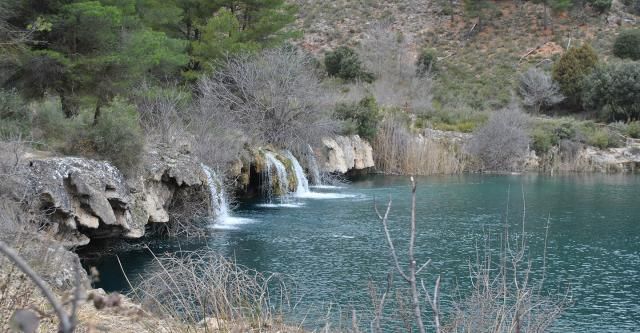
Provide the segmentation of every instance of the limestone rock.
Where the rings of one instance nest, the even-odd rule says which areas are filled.
[[[143,237],[147,223],[167,223],[170,218],[169,210],[176,192],[196,187],[196,201],[208,196],[206,177],[201,169],[200,162],[185,149],[178,150],[165,147],[156,147],[143,157],[143,170],[135,177],[126,178],[118,169],[108,162],[75,157],[31,157],[26,166],[25,188],[29,189],[32,199],[31,208],[35,213],[44,211],[55,227],[56,238],[69,246],[85,245],[92,238],[119,237],[136,238]]]
[[[374,167],[372,146],[366,141],[362,139],[357,135],[351,136],[338,136],[334,138],[323,138],[323,147],[320,151],[320,155],[318,159],[319,166],[324,172],[335,173],[346,173],[352,170],[361,170]]]

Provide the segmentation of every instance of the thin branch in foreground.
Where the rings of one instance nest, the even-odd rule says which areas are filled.
[[[0,241],[0,252],[16,265],[23,273],[27,275],[42,292],[45,297],[52,306],[60,322],[59,329],[59,333],[72,333],[75,329],[75,313],[68,314],[49,286],[30,266],[16,251],[2,241]],[[74,299],[73,310],[78,306],[74,303],[78,302]],[[76,270],[76,282],[78,279],[78,273]],[[76,289],[81,288],[77,284]]]

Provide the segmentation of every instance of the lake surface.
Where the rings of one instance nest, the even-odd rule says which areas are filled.
[[[432,258],[433,264],[422,277],[431,284],[439,273],[442,277],[442,300],[445,307],[455,293],[468,287],[469,260],[474,260],[485,236],[503,234],[506,220],[511,234],[522,233],[522,213],[526,212],[524,227],[534,271],[540,276],[547,220],[549,224],[547,243],[545,290],[556,294],[569,293],[573,303],[552,330],[558,332],[640,332],[640,176],[575,175],[555,176],[529,175],[465,175],[418,177],[417,206],[418,234],[416,256],[422,259]],[[297,314],[306,318],[306,324],[313,328],[330,306],[335,311],[353,308],[364,311],[372,308],[367,286],[370,280],[383,288],[391,262],[382,227],[373,210],[374,197],[382,207],[390,196],[393,201],[388,224],[400,250],[404,251],[410,212],[410,190],[408,177],[366,176],[339,188],[316,188],[312,194],[285,205],[271,204],[259,201],[241,202],[232,215],[237,218],[215,228],[206,240],[179,244],[174,241],[151,245],[155,252],[210,247],[246,266],[260,271],[281,273],[296,281]],[[101,271],[101,286],[108,290],[127,290],[114,255],[105,255],[92,263]],[[136,276],[143,275],[152,259],[146,250],[132,249],[118,253],[126,272],[135,284]]]

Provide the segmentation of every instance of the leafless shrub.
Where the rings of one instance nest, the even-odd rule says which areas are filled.
[[[189,101],[190,97],[190,92],[185,91],[175,84],[169,84],[167,88],[152,87],[149,83],[143,82],[135,92],[135,101],[140,117],[141,126],[145,132],[146,136],[150,142],[159,142],[173,145],[182,140],[188,135],[186,131],[188,124],[184,123],[187,119],[186,114],[190,105]]]
[[[515,106],[511,106],[496,112],[491,115],[485,125],[475,130],[472,138],[467,146],[467,150],[481,161],[485,168],[489,170],[496,171],[514,170],[520,167],[520,163],[525,159],[529,151],[530,138],[527,131],[529,121],[528,116]]]
[[[257,55],[247,55],[227,59],[222,69],[198,82],[198,91],[200,95],[198,102],[198,116],[208,122],[217,124],[217,128],[240,142],[246,141],[252,144],[272,144],[279,147],[288,148],[317,143],[323,137],[334,134],[337,129],[337,123],[330,118],[331,109],[321,108],[324,91],[313,67],[311,58],[301,51],[288,47],[267,50]]]
[[[430,263],[431,259],[427,260],[418,267],[417,261],[415,257],[415,247],[417,231],[416,226],[416,184],[412,176],[411,178],[411,188],[412,192],[410,226],[409,240],[407,258],[408,263],[406,268],[402,267],[391,235],[388,228],[388,218],[392,203],[391,198],[388,202],[386,210],[382,215],[378,210],[376,205],[376,212],[382,224],[386,238],[396,271],[409,286],[410,290],[411,303],[411,307],[413,314],[413,321],[417,326],[420,333],[425,333],[426,329],[422,317],[422,313],[421,306],[423,301],[419,285],[421,285],[426,299],[434,311],[434,322],[438,333],[440,332],[440,316],[437,296],[438,292],[440,277],[436,281],[433,298],[425,288],[423,280],[418,281],[418,276],[422,270],[426,268]],[[372,327],[379,328],[379,316],[382,312],[382,308],[384,305],[384,299],[386,294],[383,294],[382,300],[376,312],[376,317],[372,323]]]
[[[452,142],[438,141],[427,136],[411,133],[407,127],[407,122],[397,115],[390,115],[385,118],[381,124],[373,144],[376,154],[374,155],[377,168],[385,173],[396,174],[426,175],[433,174],[452,174],[464,172],[467,157],[457,143]]]
[[[376,79],[372,84],[359,88],[368,90],[373,94],[379,104],[385,107],[392,107],[401,108],[412,113],[421,113],[428,112],[432,107],[432,76],[428,73],[418,76],[415,61],[415,56],[410,53],[409,42],[392,30],[391,24],[379,23],[374,25],[366,34],[359,51],[361,57],[366,68],[374,73]]]
[[[445,330],[452,332],[463,332],[476,331],[500,333],[505,332],[546,332],[562,313],[570,304],[570,300],[567,294],[556,296],[546,294],[542,292],[546,267],[542,267],[542,275],[536,280],[532,279],[533,270],[524,233],[524,218],[523,221],[523,235],[511,235],[506,227],[504,233],[500,239],[494,240],[500,243],[498,249],[492,249],[492,241],[486,236],[483,254],[478,256],[475,262],[469,264],[470,278],[472,282],[472,289],[468,294],[463,296],[453,304],[453,314]],[[545,251],[543,263],[546,259],[546,236],[545,239]],[[549,226],[547,222],[547,233]]]
[[[210,250],[182,252],[155,257],[153,272],[133,289],[133,293],[143,306],[158,315],[183,322],[193,328],[200,326],[212,331],[216,327],[222,330],[237,331],[249,331],[253,329],[263,332],[288,331],[298,331],[297,327],[287,326],[278,319],[276,306],[273,302],[271,291],[278,290],[281,303],[288,303],[286,288],[280,279],[273,276],[266,276],[239,266]]]
[[[489,237],[485,237],[484,252],[476,250],[477,256],[475,263],[469,263],[471,290],[460,295],[459,299],[454,301],[449,313],[441,309],[439,304],[440,290],[440,276],[436,278],[432,293],[426,286],[423,279],[418,279],[419,273],[429,266],[431,259],[418,266],[414,248],[417,241],[416,218],[416,184],[412,176],[411,181],[412,198],[408,240],[407,268],[402,267],[402,260],[389,232],[388,220],[392,202],[390,198],[383,214],[375,208],[382,225],[392,259],[393,268],[409,286],[407,291],[397,291],[397,312],[408,332],[416,325],[419,332],[426,332],[426,326],[422,318],[424,305],[430,307],[433,317],[432,323],[435,332],[490,332],[495,333],[546,332],[571,302],[566,293],[556,296],[542,293],[546,269],[546,252],[549,220],[546,227],[542,272],[538,279],[532,278],[533,270],[525,230],[526,204],[523,209],[521,234],[509,234],[509,227],[505,224],[505,232],[499,240],[499,247],[495,250]],[[387,278],[387,289],[379,296],[373,295],[375,307],[371,328],[371,332],[380,332],[382,313],[390,288],[392,277]]]
[[[550,107],[564,100],[564,96],[560,92],[559,86],[551,77],[543,71],[535,67],[531,67],[524,73],[520,77],[520,84],[519,89],[520,93],[523,98],[523,104],[532,108],[535,113],[539,113],[542,107]]]

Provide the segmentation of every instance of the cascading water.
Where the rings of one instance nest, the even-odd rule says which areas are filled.
[[[206,165],[202,164],[202,169],[206,175],[211,197],[211,212],[214,217],[215,215],[215,223],[211,226],[213,229],[232,230],[236,230],[238,225],[252,223],[255,221],[249,218],[235,217],[231,216],[229,210],[229,206],[222,182],[215,172]]]
[[[315,156],[315,154],[311,145],[306,146],[308,147],[309,152],[307,156],[308,156],[308,162],[309,170],[311,174],[313,183],[315,185],[322,185],[322,181],[317,163]]]
[[[273,153],[269,152],[265,152],[265,156],[267,163],[267,176],[269,191],[273,190],[277,182],[278,188],[278,194],[283,201],[286,197],[286,195],[289,191],[289,187],[288,176],[287,171],[285,165],[281,161],[277,159]],[[271,191],[269,197],[271,200],[272,193]],[[274,178],[274,171],[276,179]]]
[[[286,156],[291,162],[295,173],[297,184],[295,195],[301,195],[305,194],[309,192],[309,183],[307,178],[302,167],[299,162],[291,152],[285,151]]]
[[[202,163],[202,168],[207,177],[207,180],[210,192],[211,200],[211,207],[212,213],[218,221],[224,220],[229,217],[229,209],[228,204],[222,184],[216,173],[207,166]]]

